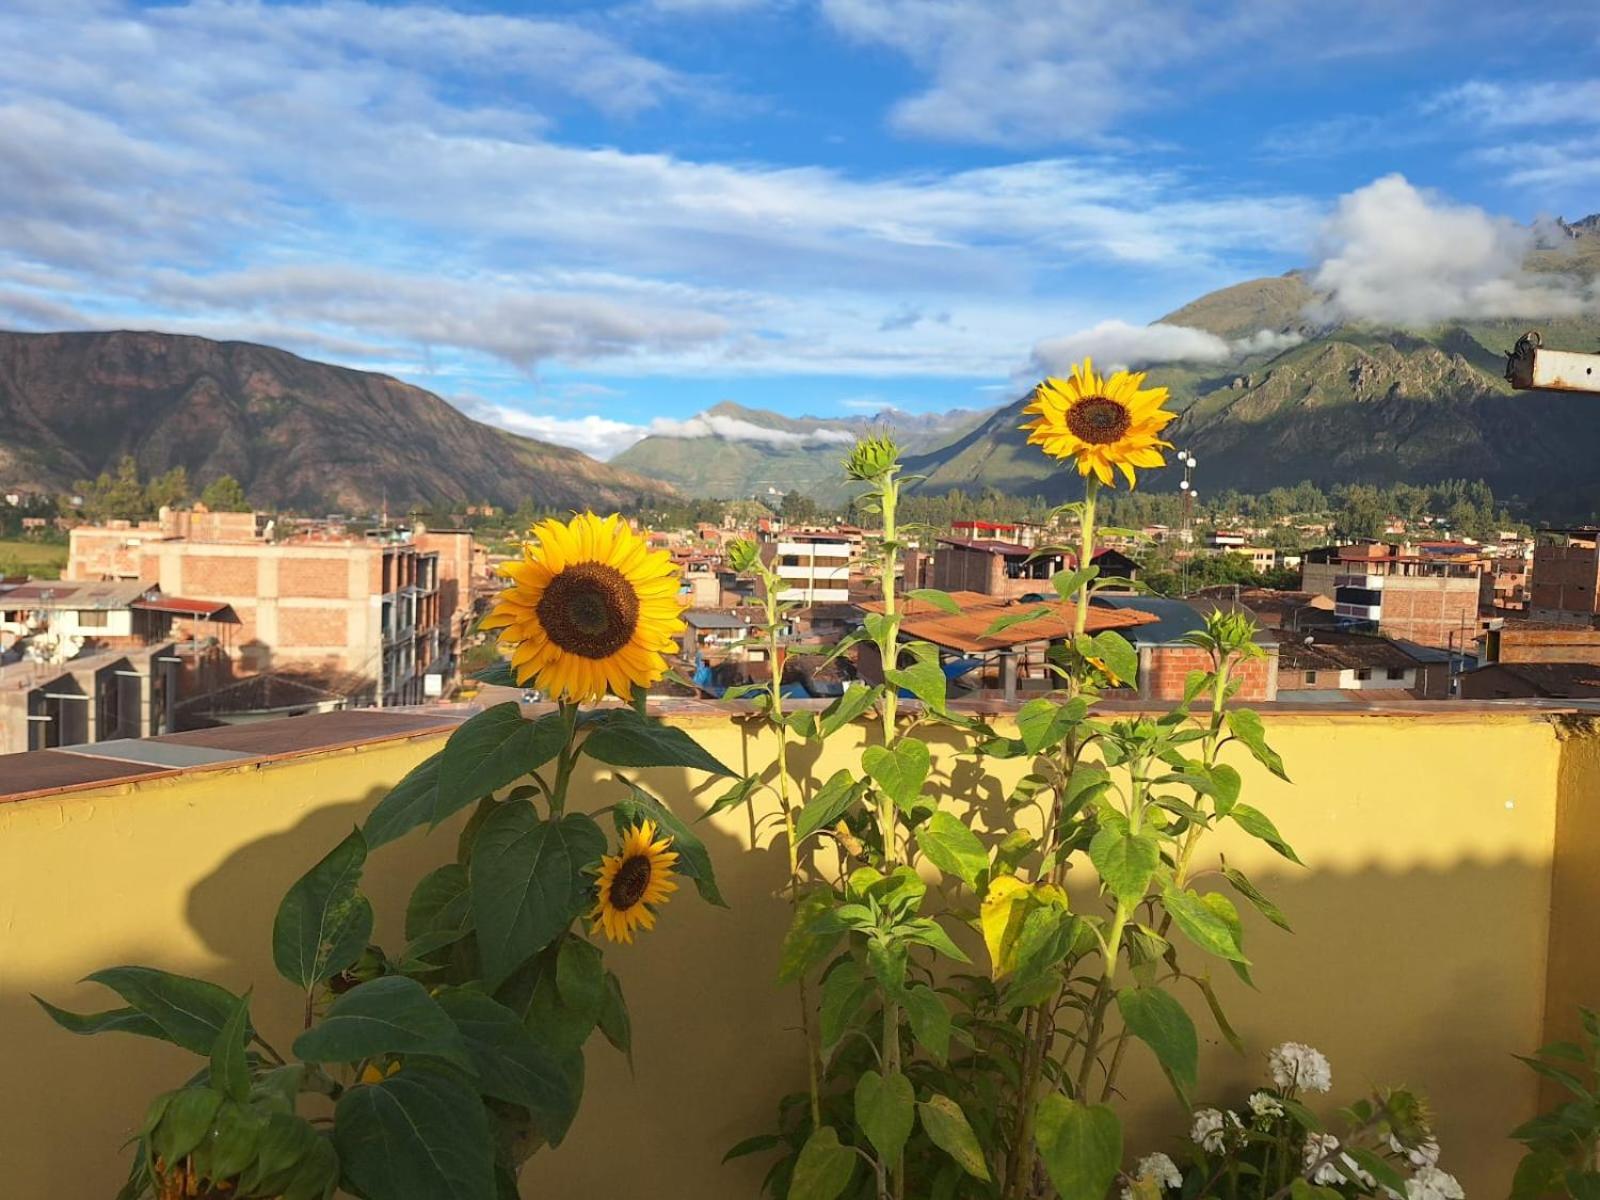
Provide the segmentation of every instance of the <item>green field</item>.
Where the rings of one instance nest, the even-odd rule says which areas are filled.
[[[0,576],[11,574],[26,574],[46,578],[59,578],[68,561],[68,546],[28,540],[0,540]]]

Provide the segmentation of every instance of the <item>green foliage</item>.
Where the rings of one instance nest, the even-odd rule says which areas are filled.
[[[212,512],[247,512],[252,510],[243,488],[233,476],[227,474],[220,476],[205,487],[200,498],[202,503]]]
[[[251,1023],[249,1001],[206,981],[137,966],[109,968],[89,977],[121,995],[126,1007],[79,1015],[39,1001],[54,1022],[75,1034],[123,1032],[170,1041],[208,1060],[190,1085],[156,1099],[135,1144],[133,1166],[119,1200],[185,1195],[229,1195],[245,1200],[328,1200],[336,1192],[387,1199],[506,1200],[527,1157],[564,1139],[583,1098],[586,1044],[595,1032],[631,1058],[633,1029],[619,980],[577,925],[593,908],[607,838],[591,815],[566,810],[568,787],[581,754],[600,761],[728,772],[698,746],[630,709],[581,714],[572,705],[532,722],[506,704],[475,715],[378,803],[363,829],[354,830],[287,890],[273,926],[273,955],[280,974],[304,995],[304,1023],[286,1060]],[[460,835],[456,860],[420,879],[405,908],[405,953],[392,956],[371,942],[375,914],[360,887],[371,849],[476,804]],[[674,813],[627,780],[617,780],[623,794],[610,806],[621,832],[647,818],[674,842],[679,867],[712,903],[722,903],[705,845]],[[307,1095],[333,1100],[332,1128],[320,1133],[298,1110]]]
[[[1545,1045],[1532,1055],[1517,1058],[1544,1079],[1556,1084],[1566,1096],[1558,1103],[1513,1130],[1510,1135],[1526,1147],[1526,1153],[1518,1167],[1512,1185],[1512,1200],[1537,1200],[1541,1197],[1565,1195],[1575,1200],[1590,1200],[1600,1192],[1600,1102],[1600,1013],[1587,1007],[1579,1009],[1582,1042],[1561,1041]]]

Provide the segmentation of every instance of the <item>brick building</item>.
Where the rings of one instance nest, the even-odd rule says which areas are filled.
[[[1094,606],[1148,614],[1156,620],[1120,630],[1138,651],[1139,667],[1136,689],[1139,699],[1166,702],[1181,700],[1189,674],[1195,670],[1210,670],[1210,655],[1185,641],[1187,635],[1204,628],[1205,618],[1197,608],[1183,600],[1139,595],[1102,594],[1093,601]],[[1233,677],[1243,681],[1236,698],[1245,701],[1269,701],[1278,698],[1278,648],[1271,635],[1263,632],[1256,637],[1266,653],[1263,657],[1249,659],[1238,665]]]
[[[853,541],[846,533],[784,532],[776,540],[761,543],[760,551],[763,559],[786,584],[778,596],[781,601],[809,604],[847,602],[850,598],[850,564],[860,545],[859,533]]]
[[[1600,553],[1597,549],[1597,531],[1590,528],[1541,533],[1534,547],[1529,588],[1529,617],[1535,621],[1589,625],[1600,610]]]
[[[229,604],[239,621],[228,653],[239,673],[250,674],[286,668],[371,679],[374,699],[384,705],[417,703],[444,692],[454,674],[457,650],[472,616],[473,583],[484,563],[467,531],[415,529],[414,533],[359,538],[314,536],[270,541],[271,523],[254,514],[163,513],[161,521],[73,529],[68,573],[77,578],[131,579],[158,585],[164,593]]]
[[[1373,632],[1427,646],[1465,648],[1477,634],[1487,560],[1478,556],[1412,553],[1408,545],[1368,543],[1308,550],[1302,560],[1302,590],[1332,598],[1340,625],[1359,632]]]
[[[967,591],[1004,599],[1014,599],[1033,593],[1049,593],[1051,577],[1064,568],[1065,558],[1060,554],[1045,554],[1033,559],[1034,548],[1017,543],[988,539],[942,537],[937,539],[933,556],[932,587],[949,592]]]

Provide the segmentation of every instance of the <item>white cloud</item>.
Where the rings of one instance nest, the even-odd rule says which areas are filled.
[[[1212,333],[1193,327],[1162,323],[1139,326],[1113,319],[1075,333],[1042,341],[1034,346],[1031,362],[1025,374],[1032,377],[1065,373],[1076,363],[1090,356],[1101,370],[1144,367],[1165,363],[1220,363],[1234,361],[1251,354],[1280,352],[1303,341],[1300,334],[1263,329],[1245,338],[1230,341]]]
[[[1533,245],[1533,230],[1475,207],[1453,204],[1417,189],[1400,175],[1388,175],[1343,197],[1322,231],[1320,261],[1309,278],[1321,297],[1309,311],[1314,318],[1330,322],[1351,320],[1403,325],[1426,325],[1449,319],[1564,315],[1581,311],[1595,301],[1579,284],[1565,278],[1529,275],[1522,266]]]
[[[1483,81],[1472,81],[1442,93],[1426,107],[1430,114],[1446,115],[1499,127],[1600,124],[1600,79],[1571,81],[1524,81],[1513,86]]]
[[[713,437],[728,441],[761,443],[777,448],[852,444],[856,437],[848,431],[823,427],[805,431],[795,431],[768,428],[749,421],[707,411],[684,420],[658,419],[651,422],[647,431],[650,436],[687,439]]]

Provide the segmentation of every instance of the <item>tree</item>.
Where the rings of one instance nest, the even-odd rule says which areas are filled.
[[[242,487],[237,480],[230,475],[225,474],[216,479],[203,490],[200,501],[210,510],[216,512],[251,512],[251,506]]]
[[[82,510],[86,518],[95,523],[118,519],[134,521],[154,515],[146,489],[140,479],[137,461],[131,456],[125,456],[119,462],[115,476],[103,471],[94,481],[81,480],[74,486],[84,499]]]
[[[798,491],[790,491],[783,496],[780,506],[780,515],[785,522],[791,524],[803,524],[814,522],[818,517],[820,510],[815,500]]]
[[[183,466],[179,465],[151,480],[146,489],[146,505],[153,511],[158,512],[163,507],[178,507],[190,499],[190,485],[186,470]]]

